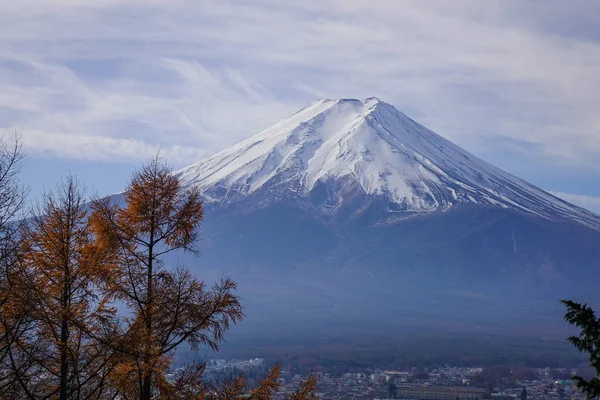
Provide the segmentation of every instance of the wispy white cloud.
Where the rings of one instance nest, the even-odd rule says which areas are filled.
[[[69,157],[81,153],[76,149],[100,142],[140,143],[149,148],[177,146],[189,149],[188,156],[212,153],[266,127],[317,97],[367,97],[375,94],[432,128],[472,150],[490,145],[486,138],[499,137],[534,144],[538,153],[530,155],[551,162],[596,169],[600,147],[600,127],[596,108],[600,99],[600,30],[595,23],[600,17],[600,5],[590,1],[549,1],[542,8],[516,0],[497,1],[459,0],[453,1],[381,0],[376,5],[360,0],[329,0],[300,2],[204,0],[144,1],[29,0],[20,2],[0,0],[4,12],[0,14],[0,127],[17,127],[34,138],[44,132],[47,139],[32,146],[39,151],[55,142],[73,150],[54,154]],[[102,147],[106,158],[125,156],[109,145]]]
[[[207,155],[202,149],[175,145],[161,146],[152,144],[136,139],[126,139],[84,135],[70,134],[55,132],[27,130],[22,135],[29,154],[54,158],[69,158],[77,160],[103,161],[112,160],[126,161],[137,160],[147,160],[159,154],[169,160],[182,160],[191,162]]]
[[[568,193],[551,191],[549,192],[555,196],[574,204],[587,209],[600,215],[600,197],[596,197],[584,195]]]
[[[196,62],[171,59],[157,59],[153,66],[160,75],[162,81],[157,82],[145,77],[113,78],[96,82],[84,82],[71,69],[57,64],[12,59],[10,67],[0,66],[0,111],[5,130],[22,132],[30,155],[51,155],[55,157],[96,160],[143,160],[160,148],[177,165],[184,165],[246,136],[249,128],[267,127],[264,123],[278,113],[277,119],[294,110],[261,93],[262,89],[231,70],[209,71]],[[143,67],[132,61],[128,67],[134,69]],[[36,76],[34,81],[27,80],[28,75]]]

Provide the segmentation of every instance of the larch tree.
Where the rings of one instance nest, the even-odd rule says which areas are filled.
[[[36,399],[87,399],[102,398],[106,395],[111,356],[108,348],[98,339],[111,331],[106,322],[111,320],[114,311],[106,306],[106,299],[100,297],[101,290],[100,283],[105,281],[108,271],[104,269],[103,256],[95,246],[87,216],[88,210],[83,190],[74,177],[70,176],[63,181],[55,192],[45,192],[41,206],[22,226],[20,267],[19,274],[21,286],[15,297],[28,313],[28,327],[19,333],[15,343],[9,350],[11,357],[21,361],[14,371],[21,390],[21,398]]]
[[[276,364],[268,370],[266,377],[255,387],[249,387],[243,375],[231,375],[219,380],[203,380],[204,364],[198,369],[186,369],[176,376],[175,384],[172,391],[165,398],[172,400],[247,400],[274,400],[281,387],[279,381],[280,371],[280,365]],[[317,379],[311,373],[307,378],[299,382],[293,392],[279,398],[286,400],[317,400]]]
[[[278,389],[279,365],[273,367],[266,378],[255,388],[249,387],[241,376],[217,383],[204,378],[204,364],[189,365],[170,374],[175,350],[185,342],[195,348],[202,345],[217,350],[229,326],[243,318],[242,308],[235,293],[236,283],[226,278],[209,288],[182,266],[173,267],[165,266],[163,256],[177,250],[196,252],[195,246],[203,211],[199,193],[196,189],[184,188],[166,165],[155,158],[135,173],[125,193],[123,204],[117,204],[108,198],[94,201],[90,207],[76,180],[69,176],[56,191],[45,194],[40,209],[20,226],[9,224],[10,240],[0,246],[0,261],[3,269],[0,281],[0,392],[2,399],[182,399],[241,399],[271,400]],[[316,379],[311,376],[300,384],[295,392],[286,398],[295,400],[316,399]],[[2,210],[2,165],[0,159],[0,214]],[[114,307],[117,303],[128,307],[118,315]],[[3,219],[0,215],[0,233]]]
[[[164,264],[164,255],[177,250],[195,252],[199,226],[204,215],[199,191],[194,188],[184,188],[168,166],[157,157],[144,165],[133,176],[124,194],[124,204],[118,204],[109,198],[94,201],[91,221],[98,246],[103,252],[112,254],[112,271],[109,284],[115,297],[127,305],[129,312],[121,318],[124,326],[121,339],[114,349],[120,355],[114,382],[122,397],[146,400],[165,396],[174,390],[175,382],[169,381],[166,376],[172,363],[173,354],[180,345],[186,343],[194,348],[201,345],[217,349],[231,323],[235,323],[243,317],[242,308],[235,293],[236,283],[226,278],[209,288],[182,266],[170,268]]]
[[[243,376],[232,378],[211,387],[207,392],[207,398],[211,400],[241,400],[245,399],[256,400],[271,400],[275,398],[275,394],[279,391],[280,387],[278,380],[280,373],[280,366],[277,364],[270,369],[268,375],[256,388],[252,389],[247,387]],[[298,384],[293,392],[284,397],[285,400],[317,400],[317,380],[315,376],[311,374],[304,380],[298,383]]]
[[[21,331],[28,325],[28,317],[25,308],[15,301],[15,295],[20,287],[17,264],[19,243],[18,238],[20,216],[26,196],[26,191],[21,184],[18,178],[24,156],[21,140],[18,136],[13,137],[3,136],[0,140],[0,392],[7,398],[12,398],[19,392],[15,374],[10,364],[21,364],[19,360],[11,359],[9,351]]]

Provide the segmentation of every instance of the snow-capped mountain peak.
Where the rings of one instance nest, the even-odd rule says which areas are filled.
[[[375,196],[385,198],[390,204],[389,212],[410,214],[446,210],[459,203],[474,203],[510,208],[550,219],[563,218],[574,219],[589,226],[600,228],[600,217],[563,201],[481,160],[419,124],[386,103],[372,96],[364,100],[346,99],[317,101],[255,136],[178,172],[184,184],[199,185],[208,202],[233,202],[263,190],[269,192],[271,196],[290,195],[307,199],[319,184],[329,185],[330,206],[334,209],[357,191],[371,198]]]

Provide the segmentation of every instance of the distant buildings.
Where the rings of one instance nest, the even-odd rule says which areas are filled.
[[[475,388],[452,386],[410,385],[399,385],[396,390],[396,399],[415,400],[481,400],[485,394],[485,390],[480,388]]]
[[[492,400],[516,400],[520,398],[520,396],[516,394],[512,393],[492,393]]]
[[[222,359],[210,360],[207,364],[207,372],[220,371],[231,369],[236,369],[244,371],[248,369],[262,366],[265,360],[261,358],[254,358],[247,360],[226,360]]]
[[[443,366],[430,369],[426,375],[414,369],[406,370],[386,370],[375,368],[367,368],[339,374],[328,373],[326,370],[317,372],[319,394],[319,400],[393,400],[400,399],[409,400],[585,400],[585,396],[579,393],[571,380],[556,380],[556,373],[545,373],[551,369],[535,369],[533,376],[538,379],[496,382],[497,386],[492,386],[487,382],[477,378],[482,372],[481,368]],[[258,371],[258,377],[271,363],[259,358],[246,360],[210,360],[207,364],[207,373],[225,376],[233,370],[250,371]],[[296,389],[297,383],[307,376],[292,370],[283,370],[277,382],[282,386],[274,399],[283,400]],[[175,379],[175,374],[169,378]]]

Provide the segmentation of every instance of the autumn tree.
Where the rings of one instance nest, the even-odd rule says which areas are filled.
[[[18,332],[22,330],[27,324],[27,314],[24,308],[15,302],[14,295],[18,286],[16,268],[18,257],[18,237],[20,216],[26,196],[26,192],[18,178],[24,155],[20,138],[16,136],[12,138],[4,136],[0,138],[0,393],[4,393],[7,398],[17,390],[17,383],[12,370],[9,350],[18,336]],[[13,359],[13,363],[19,362]]]
[[[97,339],[111,330],[105,322],[110,321],[114,310],[105,307],[106,299],[100,298],[100,285],[108,271],[103,270],[103,255],[96,251],[88,220],[85,196],[76,179],[70,176],[61,183],[56,191],[45,193],[39,209],[23,224],[19,265],[19,286],[14,297],[26,309],[28,316],[26,328],[21,330],[9,350],[13,371],[22,391],[21,398],[38,399],[85,399],[102,398],[106,391],[107,376],[110,371],[110,350]],[[17,365],[11,360],[21,360]]]
[[[212,399],[216,400],[241,399],[271,400],[278,389],[279,365],[273,367],[265,380],[252,389],[241,375],[220,383],[205,379],[203,363],[172,370],[173,354],[184,342],[195,348],[202,345],[217,350],[229,326],[242,318],[242,308],[235,293],[236,283],[226,278],[209,288],[182,266],[165,266],[164,255],[177,250],[196,252],[197,230],[203,216],[199,192],[193,188],[184,188],[166,165],[155,158],[135,173],[120,204],[108,198],[94,201],[90,207],[75,178],[68,177],[56,191],[45,194],[40,208],[22,226],[7,224],[7,235],[0,234],[0,262],[3,268],[0,280],[0,391],[3,399]],[[292,400],[316,399],[316,380],[310,375],[288,398]],[[18,209],[17,196],[3,204],[1,153],[0,155],[0,233],[3,226],[2,204]],[[119,316],[114,308],[118,305],[127,307]],[[12,221],[15,214],[5,220]]]
[[[146,400],[169,393],[175,384],[166,377],[175,350],[184,342],[194,347],[205,345],[217,350],[228,327],[242,318],[242,308],[235,293],[236,283],[226,278],[209,289],[183,266],[171,267],[165,266],[164,255],[176,251],[195,252],[199,226],[204,215],[199,191],[192,187],[183,187],[167,165],[156,157],[135,172],[124,194],[123,204],[119,204],[109,198],[94,201],[91,220],[99,249],[113,255],[110,285],[114,297],[128,306],[129,313],[122,317],[124,327],[122,337],[116,350],[121,356],[114,383],[124,397]]]
[[[255,388],[251,388],[246,385],[246,381],[242,375],[229,377],[217,383],[207,383],[203,399],[211,400],[240,400],[244,399],[257,400],[271,400],[280,389],[281,385],[277,382],[280,375],[280,366],[277,364],[269,370],[266,378]],[[317,400],[317,379],[312,374],[298,384],[293,392],[284,397],[287,400]]]

